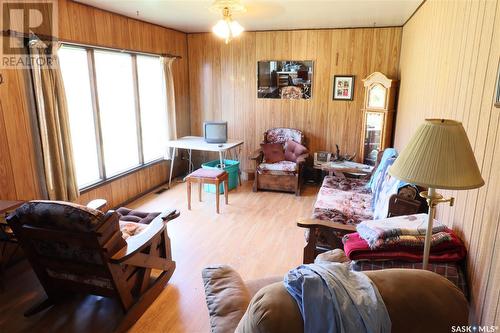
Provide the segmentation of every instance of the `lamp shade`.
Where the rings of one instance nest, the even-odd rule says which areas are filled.
[[[404,181],[429,188],[442,189],[471,189],[480,187],[484,184],[467,135],[461,123],[456,121],[443,119],[426,119],[413,136],[408,144],[388,171],[391,175]]]

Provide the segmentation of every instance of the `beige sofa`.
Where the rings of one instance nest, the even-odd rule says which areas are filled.
[[[215,266],[204,269],[202,274],[205,286],[206,298],[210,316],[211,333],[303,333],[303,322],[299,309],[294,299],[289,295],[284,286],[282,277],[271,278],[247,282],[243,281],[239,274],[229,266]],[[408,269],[391,269],[365,272],[377,287],[384,301],[392,322],[392,332],[425,332],[429,333],[450,332],[453,325],[468,325],[468,307],[466,299],[456,286],[439,275],[428,271]],[[337,249],[317,256],[316,261],[348,262],[342,250]]]

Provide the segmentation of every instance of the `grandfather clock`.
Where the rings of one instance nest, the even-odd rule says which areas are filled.
[[[370,165],[375,165],[378,152],[390,146],[391,142],[394,116],[395,110],[395,98],[397,85],[397,81],[389,79],[383,74],[379,72],[374,72],[363,80],[365,89],[363,109],[363,120],[361,148],[362,163]]]

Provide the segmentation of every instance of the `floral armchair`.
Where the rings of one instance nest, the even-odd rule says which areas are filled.
[[[255,151],[249,158],[255,161],[255,168],[253,190],[255,193],[259,190],[271,190],[295,193],[298,197],[300,195],[302,179],[303,167],[308,156],[308,151],[288,149],[293,143],[297,143],[301,147],[305,146],[305,140],[303,132],[297,129],[285,128],[274,128],[267,130],[264,134],[263,144],[277,143],[281,144],[286,151],[284,155],[285,159],[281,161],[273,163],[266,161],[262,148]]]

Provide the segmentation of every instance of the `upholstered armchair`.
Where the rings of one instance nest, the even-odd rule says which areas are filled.
[[[27,311],[24,316],[33,315],[57,303],[63,302],[66,297],[76,292],[103,296],[117,299],[125,314],[116,331],[124,331],[136,321],[161,292],[173,273],[176,266],[171,257],[170,240],[167,233],[166,222],[180,216],[176,209],[162,213],[144,213],[122,208],[117,211],[102,212],[96,208],[104,207],[105,201],[101,200],[97,205],[93,202],[88,207],[66,202],[48,201],[32,201],[23,205],[10,215],[7,220],[45,291],[47,297]],[[152,269],[158,270],[159,274],[151,275]]]
[[[215,333],[304,333],[304,321],[297,303],[287,290],[283,282],[283,276],[270,277],[257,280],[244,281],[234,269],[226,265],[218,265],[205,268],[202,273],[210,322],[210,332]],[[371,280],[383,299],[391,320],[391,331],[395,333],[414,333],[421,332],[432,333],[449,332],[452,326],[467,325],[468,315],[468,303],[462,292],[452,283],[444,277],[430,271],[418,269],[389,269],[363,272]],[[349,260],[341,250],[335,250],[320,255],[316,263],[338,262],[349,266]],[[318,313],[324,315],[326,321],[330,318],[318,306]],[[310,295],[310,299],[314,299],[315,295]],[[343,318],[342,313],[337,314]]]
[[[303,167],[309,154],[305,146],[305,139],[302,131],[296,129],[286,128],[274,128],[267,130],[264,134],[264,139],[260,148],[255,151],[249,158],[255,161],[255,173],[253,191],[264,190],[271,190],[295,193],[298,197],[300,195],[302,179]],[[274,149],[281,150],[282,156],[277,161],[266,159],[265,152],[269,145],[274,145]]]

